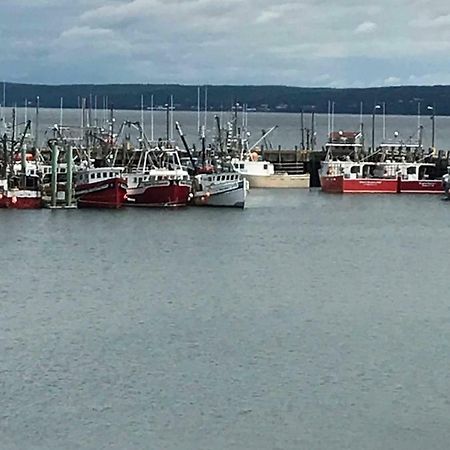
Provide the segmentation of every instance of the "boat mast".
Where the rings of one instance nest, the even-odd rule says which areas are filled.
[[[336,102],[332,101],[331,108],[331,133],[334,133],[334,129],[335,111],[335,103]]]
[[[63,97],[61,97],[60,100],[60,120],[59,122],[60,126],[60,130],[62,130],[63,124]]]
[[[202,129],[202,138],[201,136],[202,142],[202,166],[205,167],[206,161],[206,147],[205,130],[205,126],[203,126]]]
[[[2,178],[6,179],[7,175],[8,161],[8,149],[7,134],[5,133],[2,137],[3,157],[2,174]]]
[[[14,159],[15,161],[14,153],[15,141],[16,121],[16,111],[14,106],[12,109],[12,127],[11,144],[10,165],[10,175],[13,176],[14,174]]]
[[[7,82],[3,81],[3,95],[2,112],[2,117],[1,117],[3,122],[5,122],[5,117],[6,99],[6,83]]]
[[[144,96],[145,95],[141,94],[141,105],[140,103],[141,109],[141,126],[143,130],[144,128]]]
[[[328,136],[328,140],[330,139],[331,133],[331,123],[330,119],[331,109],[331,102],[332,101],[328,100],[327,121],[327,126]]]
[[[200,134],[200,102],[201,88],[199,87],[197,87],[197,130],[199,136]]]
[[[140,135],[140,148],[142,149],[144,145],[143,139],[144,127],[144,96],[145,95],[141,94],[141,114],[139,131]]]
[[[173,141],[173,120],[174,108],[174,104],[173,95],[171,95],[170,100],[170,140]]]
[[[154,96],[152,93],[151,98],[151,140],[153,144],[154,138]]]
[[[193,168],[196,173],[197,171],[197,167],[185,138],[179,122],[175,122],[175,126],[178,133],[181,139],[186,151],[187,152]]]
[[[301,128],[301,147],[303,151],[305,148],[305,142],[304,140],[305,136],[304,131],[305,133],[304,124],[304,111],[302,107],[301,112],[300,118]]]
[[[220,117],[217,115],[215,115],[216,125],[217,125],[218,139],[219,147],[221,155],[223,155],[223,147],[222,134]]]
[[[40,102],[40,98],[38,95],[36,98],[36,102],[35,121],[35,141],[34,143],[35,149],[38,149],[39,143],[39,114]]]
[[[205,86],[205,104],[204,121],[204,127],[206,131],[207,125],[207,120],[208,102],[208,86]]]

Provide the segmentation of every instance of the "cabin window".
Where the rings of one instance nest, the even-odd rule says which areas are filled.
[[[103,174],[103,178],[107,178],[108,175],[107,172],[104,172]]]
[[[66,171],[66,168],[62,168],[61,171],[63,173],[67,172]]]
[[[210,177],[208,177],[208,181],[211,182],[212,180],[212,178]]]
[[[245,165],[244,164],[240,164],[240,169],[244,169],[245,167]]]
[[[358,166],[352,166],[350,170],[351,173],[354,173],[359,174],[360,172],[360,167]]]
[[[410,175],[416,174],[416,167],[408,167],[407,170],[407,174],[412,174]]]
[[[97,178],[101,178],[101,173],[97,173]]]
[[[95,178],[95,174],[93,172],[91,175],[91,179],[94,179]]]
[[[268,165],[266,164],[265,163],[263,167],[265,171],[266,170],[268,169]]]

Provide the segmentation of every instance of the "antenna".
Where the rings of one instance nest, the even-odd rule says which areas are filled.
[[[331,133],[335,132],[334,131],[334,127],[335,113],[335,102],[333,101],[331,105]]]
[[[332,101],[328,100],[327,121],[328,131],[328,139],[330,138],[331,132],[331,123],[330,119],[331,109],[331,102]]]
[[[200,102],[201,88],[199,87],[197,87],[197,131],[200,135]]]
[[[60,100],[60,122],[59,120],[60,126],[60,130],[62,129],[63,125],[63,97],[61,97]]]
[[[6,100],[6,83],[7,82],[3,81],[3,98],[2,117],[3,121],[5,120],[5,116]]]
[[[386,104],[384,101],[382,104],[383,122],[383,141],[387,140],[386,139]]]
[[[98,117],[97,113],[98,99],[96,94],[94,97],[94,116],[95,126],[98,127]]]
[[[151,140],[153,143],[154,139],[154,96],[152,93],[151,98]]]
[[[208,88],[209,87],[205,86],[205,108],[204,125],[206,131],[207,125],[207,119],[208,101]]]
[[[35,141],[34,145],[36,149],[38,148],[39,140],[39,114],[40,102],[40,98],[38,95],[36,98],[36,110],[35,129]]]
[[[174,106],[173,95],[171,95],[170,100],[170,139],[173,140],[173,122]]]
[[[144,96],[145,95],[141,94],[141,126],[144,131]]]

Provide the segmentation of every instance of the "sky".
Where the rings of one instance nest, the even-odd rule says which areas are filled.
[[[56,84],[77,83],[158,83],[205,84],[267,84],[315,87],[368,87],[373,86],[450,84],[450,6],[446,0],[135,0],[0,0],[0,78],[7,81]]]

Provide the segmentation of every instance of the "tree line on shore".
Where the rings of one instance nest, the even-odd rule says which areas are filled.
[[[35,106],[38,96],[40,107],[60,108],[62,99],[64,108],[79,108],[84,98],[86,107],[98,108],[111,107],[118,109],[140,109],[143,104],[145,109],[150,109],[152,103],[155,108],[164,108],[172,96],[174,105],[177,110],[197,110],[199,91],[201,108],[205,110],[205,100],[207,96],[207,109],[216,111],[230,110],[235,103],[245,104],[248,111],[287,112],[314,111],[318,113],[327,113],[334,102],[334,113],[359,114],[361,110],[365,114],[372,114],[375,105],[385,103],[387,114],[398,115],[413,115],[421,111],[423,115],[431,106],[437,115],[450,115],[450,86],[405,86],[366,88],[313,88],[282,86],[252,86],[214,85],[202,86],[171,84],[119,84],[97,85],[93,84],[55,85],[4,83],[4,97],[0,96],[0,103],[20,107],[26,103],[30,106]]]

